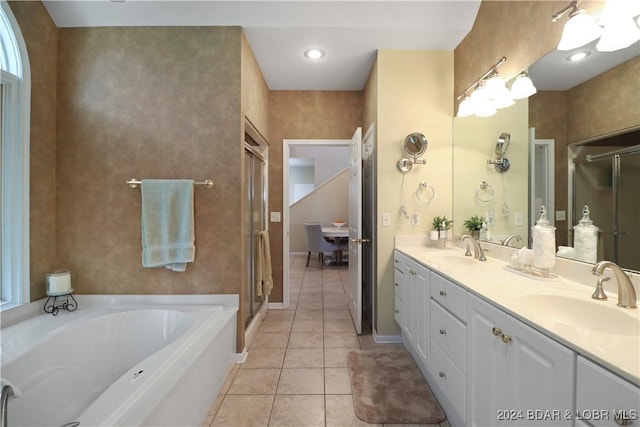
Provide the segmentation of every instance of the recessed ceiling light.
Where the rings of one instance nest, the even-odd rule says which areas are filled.
[[[567,57],[567,60],[571,62],[575,62],[580,61],[584,59],[591,54],[590,53],[589,51],[580,51],[582,52],[577,52]]]
[[[307,49],[304,53],[304,55],[307,59],[316,60],[322,59],[325,55],[325,54],[324,50],[316,48],[311,48],[313,49]]]

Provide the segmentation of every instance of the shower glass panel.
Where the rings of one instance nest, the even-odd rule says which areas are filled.
[[[619,257],[619,264],[627,268],[635,270],[640,270],[640,258],[637,250],[640,237],[640,224],[638,216],[638,212],[640,212],[640,199],[638,196],[638,183],[640,183],[640,153],[623,155],[619,159],[620,175],[618,189],[618,217],[619,231],[618,235]]]

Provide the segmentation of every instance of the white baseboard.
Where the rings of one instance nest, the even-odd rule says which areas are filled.
[[[373,329],[372,333],[374,341],[377,343],[400,343],[402,342],[401,335],[378,335],[376,330],[374,329]]]
[[[235,353],[235,363],[243,363],[245,362],[248,355],[248,351],[247,347],[244,347],[242,352],[240,353]]]

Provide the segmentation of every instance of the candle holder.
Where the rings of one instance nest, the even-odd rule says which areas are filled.
[[[69,292],[63,293],[51,293],[47,292],[48,296],[47,300],[44,305],[44,311],[51,314],[55,317],[58,313],[59,309],[62,309],[71,312],[76,310],[78,306],[77,302],[72,294],[73,290],[72,288]]]

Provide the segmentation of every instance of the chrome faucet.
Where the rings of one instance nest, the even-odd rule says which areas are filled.
[[[0,426],[7,427],[7,409],[8,401],[10,397],[14,396],[13,389],[10,385],[6,385],[2,387],[2,391],[0,401],[1,408],[0,411]]]
[[[520,242],[522,241],[522,237],[520,235],[516,234],[510,234],[503,240],[502,245],[507,247],[511,240],[515,238],[518,242]]]
[[[618,288],[618,306],[625,308],[636,308],[636,295],[634,287],[630,279],[630,276],[616,264],[610,261],[601,261],[594,265],[591,273],[600,277],[608,266],[612,271],[616,280]]]
[[[485,252],[481,246],[480,242],[472,237],[471,235],[466,234],[461,237],[460,241],[464,241],[466,238],[472,242],[474,250],[474,258],[480,261],[487,261],[485,254]],[[467,245],[467,251],[464,256],[471,256],[470,248],[468,243]]]

